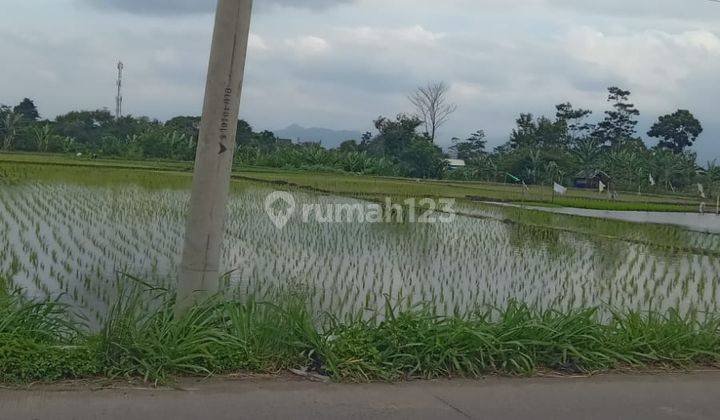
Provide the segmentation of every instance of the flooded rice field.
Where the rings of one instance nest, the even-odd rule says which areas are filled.
[[[675,231],[667,243],[687,245],[668,248],[662,241],[663,229],[646,233],[648,240],[638,241],[613,239],[611,235],[578,233],[486,217],[485,210],[456,218],[450,223],[334,223],[304,222],[297,213],[282,230],[276,227],[265,212],[265,198],[277,188],[262,184],[235,182],[232,189],[222,262],[237,295],[265,295],[282,287],[303,290],[316,308],[339,316],[375,310],[389,301],[404,307],[427,302],[440,313],[458,312],[503,305],[514,299],[545,308],[563,309],[592,306],[649,310],[718,311],[720,274],[720,235],[705,232]],[[117,289],[130,280],[125,273],[152,284],[171,286],[177,272],[182,244],[189,182],[188,175],[150,174],[127,176],[117,169],[109,182],[91,173],[64,177],[58,171],[52,176],[30,177],[0,186],[0,277],[31,296],[58,296],[101,320],[115,296]],[[353,199],[289,190],[299,205],[306,203],[359,203]],[[505,209],[492,210],[495,216]]]
[[[646,211],[621,211],[586,209],[579,208],[557,207],[526,206],[515,204],[493,202],[488,204],[499,206],[506,206],[524,208],[552,213],[631,222],[647,224],[672,225],[699,232],[720,234],[720,207],[713,209],[707,208],[713,212],[704,213],[668,212]]]

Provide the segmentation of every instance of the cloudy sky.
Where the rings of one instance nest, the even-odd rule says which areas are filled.
[[[701,0],[256,0],[242,114],[257,129],[280,129],[292,123],[336,129],[369,130],[374,117],[410,111],[406,96],[415,86],[431,81],[447,81],[459,110],[440,134],[443,142],[484,128],[494,146],[505,141],[519,112],[553,115],[553,104],[566,101],[595,110],[597,119],[606,107],[605,88],[614,84],[633,91],[634,101],[642,113],[640,131],[644,133],[657,116],[680,108],[692,110],[707,128],[696,146],[702,162],[720,157],[720,3]],[[116,60],[123,59],[126,67],[125,107],[129,113],[163,119],[180,114],[200,114],[212,26],[214,0],[0,0],[0,103],[12,104],[27,96],[36,99],[44,118],[73,109],[113,108]]]

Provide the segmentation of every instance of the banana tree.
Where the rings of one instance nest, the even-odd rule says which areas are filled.
[[[33,128],[32,132],[34,141],[36,145],[37,150],[44,153],[48,152],[50,143],[54,135],[48,123],[41,128]]]
[[[6,111],[2,119],[2,131],[3,139],[2,148],[5,152],[11,150],[13,146],[22,121],[22,116],[18,113],[11,111]]]
[[[598,162],[601,156],[602,150],[594,139],[587,138],[577,141],[576,145],[571,150],[572,157],[577,166],[580,171],[585,171],[597,169]]]

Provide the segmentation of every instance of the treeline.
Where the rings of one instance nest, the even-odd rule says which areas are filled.
[[[573,107],[570,103],[559,104],[553,117],[520,114],[507,143],[488,151],[484,132],[480,130],[464,139],[454,139],[448,155],[435,145],[427,119],[402,114],[393,119],[381,117],[374,122],[376,134],[367,133],[360,139],[350,139],[331,151],[316,143],[298,143],[279,138],[269,131],[256,132],[244,121],[238,121],[235,156],[237,165],[348,172],[361,174],[425,178],[441,178],[534,184],[569,183],[582,172],[604,171],[611,177],[614,188],[630,190],[677,190],[693,188],[699,182],[711,187],[720,183],[720,167],[712,161],[706,168],[698,167],[696,154],[689,150],[703,130],[701,123],[688,111],[682,110],[660,117],[647,134],[658,142],[649,148],[637,133],[639,111],[630,101],[631,92],[613,86],[609,91],[610,109],[598,120],[593,121],[591,111]],[[0,106],[0,138],[2,150],[69,154],[136,159],[166,159],[190,161],[194,158],[199,130],[200,117],[176,117],[164,122],[147,118],[127,116],[117,119],[107,110],[69,112],[50,121],[41,119],[33,100],[25,99],[15,107]],[[451,156],[464,160],[466,167],[451,169],[446,159]]]
[[[42,120],[33,100],[25,99],[15,107],[0,106],[0,135],[3,151],[81,154],[85,156],[115,157],[133,159],[166,159],[190,161],[194,159],[199,132],[200,117],[176,117],[164,122],[143,117],[126,116],[116,119],[108,110],[86,111],[75,111],[56,117],[54,121]],[[368,133],[362,139],[345,141],[337,150],[327,150],[318,143],[294,143],[290,140],[279,138],[269,131],[255,132],[249,124],[242,120],[238,121],[235,156],[238,165],[341,171],[375,175],[441,178],[446,172],[445,156],[426,134],[418,134],[421,123],[417,118],[402,115],[393,120],[380,118],[374,123],[379,133],[373,136]]]
[[[703,131],[701,123],[688,110],[682,110],[660,117],[647,134],[658,143],[649,148],[636,131],[640,112],[630,100],[631,92],[611,86],[608,97],[610,107],[599,121],[592,121],[592,111],[573,107],[570,103],[557,104],[555,116],[549,117],[521,113],[507,143],[490,152],[486,150],[485,134],[480,130],[465,140],[454,139],[453,151],[467,162],[467,167],[449,174],[452,178],[489,181],[520,180],[529,184],[571,183],[575,177],[602,170],[612,178],[613,187],[628,190],[666,190],[697,189],[698,182],[707,186],[720,183],[720,167],[714,162],[709,162],[706,168],[698,167],[696,154],[689,149]]]

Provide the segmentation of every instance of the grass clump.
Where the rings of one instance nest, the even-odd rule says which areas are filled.
[[[141,377],[147,381],[166,381],[169,375],[207,375],[247,371],[261,373],[272,373],[303,364],[301,355],[317,342],[317,333],[313,327],[307,310],[290,298],[285,299],[281,305],[259,303],[252,299],[242,303],[235,301],[211,301],[193,308],[180,318],[175,318],[173,311],[174,299],[166,294],[160,295],[154,309],[148,311],[140,293],[133,292],[121,296],[99,337],[101,357],[106,375],[113,377]]]
[[[511,303],[505,309],[450,316],[436,316],[432,308],[420,307],[405,311],[395,311],[390,305],[382,315],[368,319],[357,317],[344,321],[314,316],[302,296],[287,294],[275,297],[272,304],[250,299],[244,302],[215,300],[194,308],[183,317],[175,318],[172,311],[174,299],[164,292],[149,300],[141,293],[122,294],[101,332],[91,334],[69,321],[68,309],[55,302],[33,303],[13,294],[0,297],[0,380],[4,382],[48,381],[98,376],[114,378],[141,378],[150,382],[168,382],[173,376],[225,374],[241,372],[274,373],[293,368],[311,371],[342,381],[402,380],[415,378],[476,377],[486,374],[532,374],[541,369],[573,373],[602,371],[622,367],[644,368],[651,367],[683,368],[720,363],[720,320],[716,317],[683,316],[673,311],[663,315],[655,313],[618,313],[603,321],[596,308],[569,312],[539,311],[519,303]]]
[[[700,322],[692,317],[682,317],[673,311],[667,315],[631,313],[624,315],[617,314],[608,322],[601,322],[596,308],[565,313],[550,311],[535,311],[523,304],[512,303],[506,309],[468,316],[436,317],[429,311],[418,310],[393,316],[382,322],[335,326],[327,354],[329,370],[335,378],[357,380],[396,380],[413,378],[474,377],[489,373],[530,375],[540,369],[572,373],[588,373],[624,367],[644,368],[651,367],[683,368],[720,362],[720,325],[716,318]]]
[[[30,382],[42,380],[49,381],[64,379],[74,379],[97,375],[100,370],[95,341],[81,332],[82,328],[81,323],[70,322],[67,308],[56,301],[40,302],[29,301],[16,293],[8,293],[0,289],[0,382]]]

